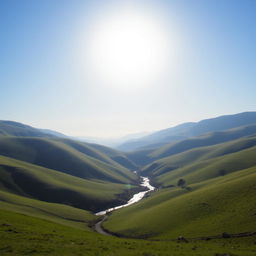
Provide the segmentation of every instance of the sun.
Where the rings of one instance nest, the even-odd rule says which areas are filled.
[[[170,47],[171,47],[169,35],[165,25],[159,17],[153,13],[128,7],[114,10],[102,14],[100,18],[92,24],[87,42],[87,64],[92,73],[98,81],[106,85],[121,89],[130,90],[144,88],[156,82],[161,76],[168,65],[170,54]]]

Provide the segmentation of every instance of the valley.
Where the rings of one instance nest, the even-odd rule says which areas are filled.
[[[185,124],[149,135],[151,143],[135,149],[122,151],[104,146],[80,141],[55,133],[47,134],[47,130],[41,130],[11,121],[0,121],[0,246],[0,255],[60,255],[86,255],[135,255],[144,256],[191,255],[214,256],[218,255],[251,256],[256,254],[256,203],[255,199],[256,185],[256,112],[247,112],[240,114],[205,120],[195,123]],[[145,141],[148,137],[140,139]]]

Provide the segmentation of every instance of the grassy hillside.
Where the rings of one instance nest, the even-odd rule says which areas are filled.
[[[198,137],[194,137],[189,139],[183,140],[179,142],[171,144],[166,145],[156,150],[149,155],[152,159],[158,159],[186,151],[190,149],[193,149],[198,147],[207,146],[213,145],[225,142],[234,140],[239,138],[248,136],[252,135],[256,135],[256,125],[252,125],[248,126],[245,126],[232,129],[225,131],[211,133],[203,135]]]
[[[41,138],[19,137],[0,136],[0,155],[7,156],[51,169],[57,170],[78,177],[90,179],[100,179],[120,183],[137,183],[137,176],[105,155],[88,146],[84,143],[65,139],[51,139]]]
[[[114,232],[120,233],[129,236],[147,236],[162,239],[174,238],[181,235],[187,237],[197,237],[213,235],[217,235],[224,232],[235,233],[255,231],[256,227],[256,199],[255,195],[256,183],[256,165],[255,167],[238,171],[228,175],[207,180],[203,182],[192,185],[190,191],[179,188],[170,188],[161,190],[153,194],[149,198],[142,200],[142,202],[120,210],[113,213],[109,219],[104,225],[104,227]]]
[[[22,196],[17,195],[7,192],[0,190],[0,210],[6,210],[23,214],[30,216],[48,220],[67,226],[75,227],[81,229],[90,230],[88,224],[92,221],[96,219],[95,215],[87,211],[63,204],[43,202],[43,201],[33,199]]]
[[[9,192],[18,195],[32,198],[48,202],[61,203],[69,205],[86,210],[97,211],[123,202],[129,195],[130,188],[133,188],[128,184],[120,184],[96,180],[87,180],[76,177],[25,162],[1,156],[0,157],[0,191]],[[119,195],[124,193],[128,195],[121,197]]]
[[[131,170],[135,170],[137,169],[137,165],[123,153],[117,150],[104,146],[96,144],[89,144],[91,147],[102,153],[106,155],[114,161],[127,168]]]
[[[236,140],[233,141],[211,146],[194,148],[178,154],[173,155],[169,157],[163,158],[154,162],[143,169],[143,174],[153,176],[158,176],[167,172],[173,171],[180,168],[185,167],[194,163],[201,161],[203,161],[222,156],[232,153],[238,152],[242,150],[256,146],[256,137],[247,137]]]
[[[149,163],[153,161],[153,160],[149,155],[155,150],[149,149],[145,149],[147,150],[142,150],[129,152],[125,152],[125,155],[131,160],[139,167],[137,168],[141,168]]]
[[[160,147],[155,146],[151,148],[147,148],[131,152],[127,152],[124,154],[138,166],[145,169],[145,165],[147,165],[159,159],[167,157],[184,152],[188,150],[193,149],[200,147],[213,145],[234,140],[240,138],[245,137],[252,136],[256,134],[256,125],[251,125],[249,126],[245,126],[232,129],[225,131],[210,133],[204,135],[183,140],[174,143],[168,144],[165,143],[165,145]]]
[[[39,129],[34,128],[30,126],[22,124],[17,122],[0,120],[0,135],[9,136],[13,136],[38,137],[56,137],[52,134],[46,132],[48,131],[42,131]]]
[[[177,184],[178,179],[182,178],[186,180],[187,184],[191,184],[199,182],[217,177],[226,175],[230,173],[256,165],[256,146],[255,146],[237,152],[217,157],[206,160],[198,161],[196,162],[166,173],[157,177],[156,179],[159,183],[164,185]]]
[[[125,151],[137,151],[141,149],[152,148],[151,145],[155,144],[156,145],[171,143],[183,140],[190,137],[197,136],[213,132],[226,130],[242,126],[246,126],[256,124],[256,112],[246,112],[233,115],[227,115],[209,119],[206,119],[199,122],[181,124],[174,127],[169,128],[153,133],[149,135],[136,140],[129,141],[119,146],[118,149]]]
[[[56,256],[61,255],[68,256],[72,255],[76,256],[80,255],[96,256],[94,255],[109,256],[109,255],[116,256],[171,256],[205,256],[222,255],[225,253],[229,255],[248,256],[255,256],[255,239],[252,237],[236,239],[201,241],[195,241],[187,243],[178,243],[174,241],[168,241],[150,242],[141,240],[123,239],[103,236],[96,233],[65,226],[52,222],[8,211],[0,210],[0,232],[1,236],[0,243],[0,251],[2,256],[41,255],[45,255]]]
[[[186,131],[190,128],[194,126],[196,124],[191,122],[192,123],[186,123],[178,125],[177,126],[158,131],[146,136],[143,136],[142,138],[130,140],[118,146],[118,150],[129,151],[141,150],[144,148],[152,148],[152,146],[156,145],[156,147],[167,143],[168,142],[172,142],[180,140],[187,138]]]

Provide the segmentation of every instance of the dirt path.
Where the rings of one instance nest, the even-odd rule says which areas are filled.
[[[103,219],[96,223],[94,227],[95,231],[103,235],[111,236],[112,234],[106,232],[102,227],[102,223],[107,219],[107,215],[105,215]]]
[[[143,181],[142,181],[141,185],[142,187],[146,187],[148,190],[134,194],[132,198],[125,204],[121,205],[111,208],[105,210],[100,212],[96,213],[97,216],[104,216],[103,218],[94,225],[94,230],[99,233],[103,235],[114,236],[113,234],[109,233],[102,228],[102,223],[107,220],[108,217],[107,214],[108,213],[121,208],[126,207],[135,203],[139,201],[149,192],[154,190],[156,188],[152,186],[151,186],[147,177],[141,177]]]

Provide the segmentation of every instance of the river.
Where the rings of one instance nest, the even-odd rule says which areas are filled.
[[[132,198],[125,204],[111,208],[107,209],[103,211],[101,211],[95,214],[95,215],[99,216],[102,215],[106,215],[108,213],[121,208],[126,207],[135,203],[139,201],[149,192],[154,190],[156,188],[151,185],[150,184],[149,178],[145,177],[141,177],[142,179],[142,183],[140,185],[144,187],[148,188],[148,190],[134,194]]]

